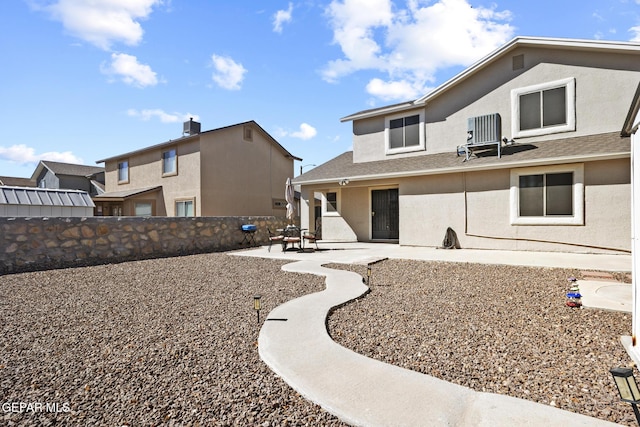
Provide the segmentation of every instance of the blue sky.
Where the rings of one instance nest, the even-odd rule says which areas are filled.
[[[296,175],[301,165],[320,164],[351,148],[351,123],[340,123],[339,119],[354,112],[418,98],[517,35],[631,41],[640,41],[640,0],[561,1],[389,0],[216,1],[212,0],[4,0],[0,2],[0,106],[0,175],[30,177],[40,159],[95,165],[94,161],[182,136],[182,122],[192,117],[201,122],[203,131],[254,119],[302,162],[295,162]]]

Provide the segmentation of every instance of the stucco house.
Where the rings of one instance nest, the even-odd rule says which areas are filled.
[[[82,190],[93,196],[104,192],[105,173],[104,168],[95,166],[65,163],[46,160],[42,160],[38,164],[31,177],[31,181],[35,182],[37,188]]]
[[[640,43],[587,40],[517,37],[422,97],[412,101],[358,112],[341,119],[353,125],[353,149],[297,177],[293,183],[301,186],[301,221],[304,228],[314,229],[313,195],[322,196],[322,230],[324,239],[347,241],[396,241],[403,245],[441,247],[447,228],[453,228],[463,248],[612,253],[631,251],[630,138],[621,131],[640,78]]]
[[[105,164],[106,175],[105,182],[106,192],[94,198],[98,215],[117,216],[121,215],[186,216],[285,216],[286,203],[284,195],[286,179],[293,176],[294,160],[302,160],[290,153],[260,126],[254,120],[202,132],[200,123],[191,121],[184,123],[184,133],[182,137],[97,161]]]

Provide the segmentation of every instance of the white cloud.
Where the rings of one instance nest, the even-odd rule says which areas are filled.
[[[235,62],[232,58],[213,54],[212,57],[212,63],[215,70],[212,76],[213,81],[217,83],[222,88],[230,90],[239,90],[245,74],[248,71],[239,63]]]
[[[108,66],[104,64],[101,67],[101,71],[105,74],[113,76],[119,76],[121,80],[127,84],[142,88],[148,86],[154,86],[159,82],[156,74],[149,65],[139,63],[135,56],[122,53],[113,53],[111,56],[111,62]]]
[[[39,6],[34,2],[36,9],[45,10],[56,20],[61,22],[66,30],[74,36],[105,50],[110,50],[112,43],[121,42],[130,45],[136,45],[142,40],[143,30],[139,21],[145,19],[151,14],[153,7],[162,4],[162,0],[58,0],[50,4]]]
[[[33,164],[37,163],[41,160],[46,160],[62,162],[66,163],[83,164],[83,160],[69,151],[63,152],[46,152],[41,154],[37,154],[34,148],[21,144],[6,147],[0,146],[0,159],[8,160],[9,161],[20,164]]]
[[[633,27],[628,30],[632,33],[632,37],[630,40],[630,41],[635,42],[640,42],[640,25],[638,26]]]
[[[367,86],[369,93],[387,100],[418,96],[424,94],[433,81],[438,70],[451,66],[467,66],[503,44],[513,36],[514,28],[508,23],[512,14],[507,11],[498,11],[494,8],[472,7],[467,0],[440,0],[436,2],[420,0],[409,0],[405,9],[401,9],[390,0],[333,0],[327,10],[334,34],[334,42],[341,47],[344,57],[329,62],[322,72],[325,80],[331,82],[360,70],[375,70],[387,75],[387,83],[380,78],[371,80]]]
[[[159,119],[163,123],[175,123],[188,121],[191,117],[196,121],[200,120],[200,116],[189,113],[184,114],[176,112],[168,113],[161,109],[144,109],[142,110],[130,109],[126,111],[128,116],[138,118],[144,121],[148,121],[155,118]]]
[[[392,81],[384,81],[378,78],[372,78],[366,86],[367,93],[386,101],[401,99],[408,99],[415,98],[427,91],[424,86],[408,80]]]
[[[291,22],[292,18],[293,4],[290,2],[287,10],[279,10],[274,14],[273,21],[273,31],[281,34],[283,24]]]
[[[280,138],[285,137],[289,137],[296,138],[304,140],[308,140],[314,138],[317,134],[317,130],[312,126],[306,123],[302,123],[299,127],[299,131],[287,131],[281,128],[277,128],[275,131],[276,136]]]

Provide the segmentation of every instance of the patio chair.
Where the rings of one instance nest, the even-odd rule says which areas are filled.
[[[316,231],[305,233],[302,238],[310,243],[314,243],[317,250],[318,249],[317,240],[321,240],[321,224],[317,222],[315,230]]]
[[[269,240],[269,246],[268,251],[270,252],[272,244],[275,242],[282,243],[285,235],[281,235],[275,234],[268,228],[267,228]]]
[[[285,228],[283,232],[282,248],[283,252],[286,251],[288,244],[290,244],[295,248],[296,243],[298,246],[301,250],[301,243],[302,239],[301,238],[300,229],[294,226],[290,226]]]

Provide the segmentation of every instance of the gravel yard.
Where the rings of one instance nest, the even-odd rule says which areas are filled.
[[[637,425],[630,405],[621,403],[608,369],[617,366],[627,366],[631,361],[619,341],[620,335],[629,335],[631,330],[631,314],[590,309],[572,309],[564,306],[569,276],[579,277],[579,272],[568,270],[391,260],[373,265],[370,294],[333,312],[328,323],[332,337],[340,344],[366,356],[433,376],[477,390],[508,395],[631,426]],[[335,268],[348,268],[366,277],[366,268],[331,265]]]
[[[272,308],[298,296],[323,289],[323,278],[280,271],[281,261],[208,254],[101,266],[0,276],[0,403],[4,404],[0,417],[4,425],[247,425],[266,426],[297,425],[343,425],[339,420],[302,398],[267,368],[259,359],[257,348],[258,327],[252,296],[263,294],[262,322]],[[577,271],[389,260],[373,266],[372,293],[335,311],[327,322],[335,341],[362,354],[476,389],[519,397],[629,425],[636,424],[630,405],[620,403],[608,369],[630,363],[618,337],[631,331],[631,315],[590,309],[570,309],[563,304],[568,277]],[[366,277],[364,267],[332,266],[352,269]],[[20,403],[32,405],[19,414]]]
[[[268,369],[259,359],[257,345],[259,327],[253,305],[253,294],[263,294],[262,321],[273,307],[298,296],[323,289],[323,279],[313,276],[305,277],[279,270],[283,262],[216,254],[207,254],[91,267],[0,276],[0,401],[3,405],[0,420],[1,425],[161,425],[207,425],[270,426],[293,425],[343,425],[336,418],[305,400]],[[32,405],[19,413],[20,403]]]

